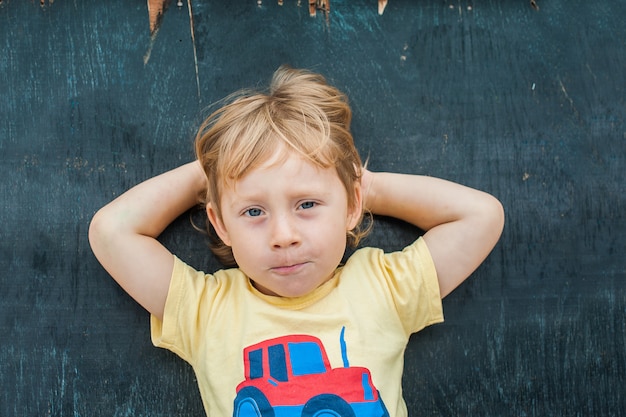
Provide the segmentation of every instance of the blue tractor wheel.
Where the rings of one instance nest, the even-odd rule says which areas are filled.
[[[245,387],[237,393],[234,403],[233,417],[275,417],[275,413],[269,402],[263,393],[255,387]]]
[[[305,404],[301,416],[304,417],[356,417],[352,407],[343,399],[335,395],[327,394],[322,394],[311,399]]]

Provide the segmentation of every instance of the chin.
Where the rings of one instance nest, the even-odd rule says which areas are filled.
[[[253,281],[253,286],[260,292],[266,295],[271,296],[287,298],[295,298],[304,296],[312,292],[315,288],[310,289],[292,288],[274,289],[263,286]]]

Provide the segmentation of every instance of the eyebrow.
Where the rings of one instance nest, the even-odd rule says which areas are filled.
[[[325,200],[331,193],[324,187],[299,187],[289,192],[288,198],[291,200]],[[267,193],[256,191],[254,191],[249,194],[243,194],[237,191],[233,190],[238,197],[228,205],[232,207],[258,204],[267,198]]]

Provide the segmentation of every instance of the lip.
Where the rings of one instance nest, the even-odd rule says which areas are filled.
[[[272,272],[279,275],[292,275],[297,273],[304,269],[307,263],[303,262],[304,263],[298,263],[290,265],[288,265],[273,267],[271,269]]]

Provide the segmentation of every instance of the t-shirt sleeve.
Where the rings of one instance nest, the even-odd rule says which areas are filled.
[[[151,317],[151,335],[152,343],[156,346],[170,350],[191,364],[197,344],[197,335],[205,333],[201,327],[206,325],[205,321],[198,320],[202,317],[206,317],[205,313],[206,303],[201,302],[213,284],[213,277],[198,271],[187,265],[176,256],[166,302],[162,321],[153,315]]]
[[[389,253],[382,255],[383,274],[387,282],[388,290],[402,324],[407,334],[415,333],[427,326],[443,321],[443,312],[438,280],[434,262],[424,239],[420,237],[417,241],[398,252]]]

